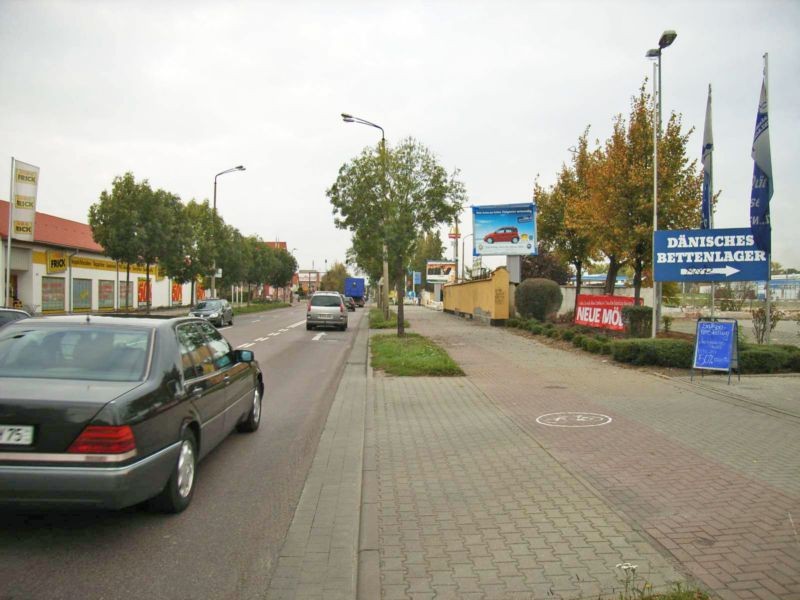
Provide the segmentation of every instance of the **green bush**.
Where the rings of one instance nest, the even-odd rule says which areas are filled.
[[[517,310],[524,317],[532,317],[544,322],[548,316],[557,311],[561,304],[563,297],[559,286],[555,281],[541,278],[528,278],[518,285],[515,294],[515,302]]]
[[[506,320],[506,327],[516,328],[519,327],[520,323],[520,319],[513,317]]]
[[[615,361],[637,365],[653,365],[680,368],[691,368],[694,348],[692,342],[685,340],[661,339],[630,339],[628,340],[616,340],[609,342],[611,353]]]
[[[742,373],[747,373],[751,374],[760,373],[773,373],[792,370],[791,365],[794,358],[795,366],[800,359],[797,358],[800,354],[791,353],[781,348],[770,346],[762,346],[760,347],[755,347],[745,350],[740,350],[739,355],[739,362]]]
[[[587,338],[584,340],[585,344],[585,348],[589,353],[599,354],[603,345],[602,342],[595,338]]]
[[[627,305],[622,307],[622,318],[625,325],[625,329],[629,337],[638,338],[644,338],[651,335],[652,321],[652,307],[632,305]]]
[[[544,332],[545,336],[549,338],[558,339],[560,336],[559,330],[556,329],[551,327],[545,327]]]
[[[541,335],[544,330],[542,324],[535,320],[530,320],[527,324],[527,328],[529,332],[533,333],[535,335]]]
[[[572,342],[575,347],[582,347],[582,343],[584,338],[587,337],[583,334],[579,333],[573,336],[572,341]]]
[[[565,341],[571,341],[576,334],[576,333],[575,329],[571,328],[570,329],[566,329],[562,331],[561,336]]]

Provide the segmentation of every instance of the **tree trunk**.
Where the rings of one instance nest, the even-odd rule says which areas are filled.
[[[129,304],[130,288],[130,264],[126,262],[126,279],[125,302],[125,313],[129,312],[130,308]]]
[[[191,282],[190,293],[190,306],[194,305],[195,301],[195,282],[196,284],[195,278],[192,278]]]
[[[399,278],[396,283],[397,297],[398,301],[397,316],[397,333],[398,337],[404,336],[404,311],[403,285],[402,278]]]
[[[641,256],[638,253],[634,261],[634,281],[633,279],[634,287],[634,303],[638,306],[641,294],[642,275],[644,266],[644,262]]]
[[[609,264],[607,277],[605,285],[604,292],[607,295],[614,295],[617,275],[621,266],[620,263],[615,255],[611,255],[609,258]]]
[[[582,284],[582,260],[577,260],[572,263],[576,270],[576,288],[574,305],[573,309],[573,313],[577,312],[578,302],[578,296],[580,295]]]

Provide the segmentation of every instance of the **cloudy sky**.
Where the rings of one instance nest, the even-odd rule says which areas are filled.
[[[800,269],[800,246],[796,240],[800,217],[800,4],[796,1],[605,2],[461,1],[396,2],[342,0],[317,2],[23,1],[0,0],[0,198],[7,199],[11,157],[40,166],[39,211],[86,223],[89,207],[116,176],[128,171],[187,200],[212,198],[214,174],[242,163],[248,170],[219,177],[217,206],[224,219],[246,235],[286,241],[304,269],[344,260],[350,234],[336,229],[325,193],[341,165],[380,138],[377,129],[341,122],[340,113],[348,112],[383,125],[389,144],[411,135],[430,148],[448,170],[459,168],[472,205],[530,201],[535,177],[548,186],[584,128],[591,125],[591,138],[606,139],[615,113],[628,113],[630,99],[653,69],[645,54],[668,28],[679,34],[663,56],[663,113],[682,112],[685,127],[696,127],[689,146],[699,160],[708,83],[714,93],[715,188],[723,191],[715,218],[717,227],[747,227],[752,168],[750,153],[765,51],[769,53],[770,126],[775,194],[772,201],[773,259]],[[471,233],[470,211],[465,211],[463,233]]]

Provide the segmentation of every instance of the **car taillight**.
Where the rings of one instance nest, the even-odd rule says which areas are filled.
[[[310,301],[307,306],[307,313],[310,313],[311,305]]]
[[[88,425],[68,449],[68,453],[91,454],[116,454],[125,453],[137,449],[132,429],[128,426],[96,426]]]
[[[343,313],[345,312],[345,308],[343,304],[340,304],[340,312]]]

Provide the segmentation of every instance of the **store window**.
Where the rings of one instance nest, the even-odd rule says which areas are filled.
[[[134,308],[133,301],[133,291],[134,285],[132,281],[120,281],[119,286],[119,308],[123,310],[127,308]]]
[[[92,280],[75,278],[72,282],[72,311],[89,311],[92,307]]]
[[[42,279],[42,312],[63,312],[65,309],[65,279],[60,277],[48,277],[44,276]]]
[[[114,310],[114,289],[115,291],[114,281],[108,280],[99,280],[98,285],[98,308],[101,310]]]

